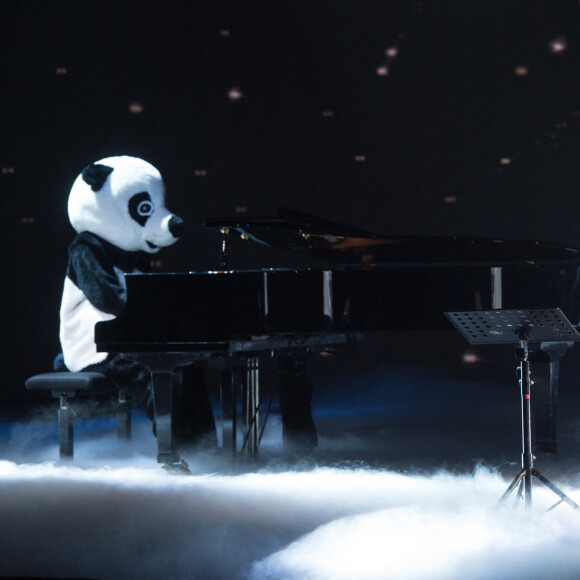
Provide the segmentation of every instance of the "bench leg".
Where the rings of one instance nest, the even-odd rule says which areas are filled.
[[[125,391],[121,390],[119,393],[117,416],[117,435],[119,439],[126,440],[130,440],[132,435],[131,428],[131,405],[127,400]]]
[[[59,453],[61,459],[73,458],[73,421],[72,412],[68,404],[67,398],[63,395],[61,395],[58,415],[59,427]]]

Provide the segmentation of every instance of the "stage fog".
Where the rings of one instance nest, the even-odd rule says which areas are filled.
[[[3,498],[1,513],[6,532],[0,542],[0,575],[9,576],[112,578],[323,579],[436,578],[450,580],[472,578],[575,578],[580,572],[580,520],[578,511],[564,503],[546,512],[559,498],[538,481],[533,483],[533,515],[527,514],[515,493],[500,510],[497,502],[521,467],[520,397],[511,346],[471,349],[451,332],[430,335],[431,351],[425,351],[424,363],[409,365],[395,347],[389,350],[402,361],[367,366],[366,357],[386,344],[367,345],[366,352],[346,354],[338,364],[322,357],[311,365],[315,385],[314,411],[320,434],[320,446],[309,456],[288,455],[282,447],[280,418],[274,401],[257,460],[249,461],[219,452],[206,452],[187,457],[192,475],[171,475],[156,462],[156,443],[147,417],[136,413],[132,441],[117,440],[114,417],[77,421],[74,462],[59,463],[54,407],[17,421],[4,419],[0,484]],[[560,458],[538,457],[536,466],[576,502],[580,501],[578,395],[573,388],[579,363],[572,355],[561,376]],[[412,346],[422,346],[413,335],[398,336],[399,348],[411,354]],[[448,349],[470,362],[443,366],[441,356]]]

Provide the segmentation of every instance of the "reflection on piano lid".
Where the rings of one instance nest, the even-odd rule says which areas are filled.
[[[517,265],[580,264],[580,250],[551,243],[537,241],[485,238],[421,236],[397,236],[381,235],[286,208],[279,208],[276,217],[237,218],[206,218],[203,223],[205,227],[225,234],[236,232],[246,239],[250,239],[263,244],[297,252],[303,252],[316,258],[328,261],[339,267],[357,267],[422,265],[481,265],[498,266]]]

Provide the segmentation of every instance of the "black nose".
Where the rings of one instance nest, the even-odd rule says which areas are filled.
[[[182,219],[176,216],[172,216],[169,221],[168,226],[169,230],[174,237],[178,238],[182,235],[184,227],[184,223]]]

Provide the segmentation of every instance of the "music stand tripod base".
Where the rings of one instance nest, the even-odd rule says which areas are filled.
[[[504,503],[519,483],[521,492],[523,486],[526,511],[532,509],[532,477],[536,477],[560,498],[549,510],[564,502],[578,510],[578,505],[546,478],[543,474],[533,467],[533,457],[531,449],[531,387],[528,342],[567,342],[580,340],[580,335],[559,308],[546,309],[496,310],[460,312],[445,312],[446,316],[470,344],[478,345],[493,344],[519,344],[517,351],[519,360],[519,379],[521,390],[522,424],[522,468],[499,500],[498,506]]]

